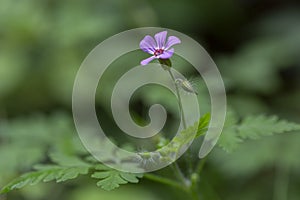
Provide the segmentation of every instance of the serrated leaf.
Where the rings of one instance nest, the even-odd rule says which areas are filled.
[[[90,165],[79,158],[78,157],[69,155],[63,154],[59,152],[54,152],[49,154],[50,158],[54,163],[56,163],[61,166],[88,166]]]
[[[131,183],[138,183],[139,182],[139,178],[138,180],[137,176],[133,175],[130,173],[122,173],[120,174],[123,179],[126,180]]]
[[[207,113],[205,114],[200,118],[197,132],[196,137],[198,137],[206,133],[210,120],[210,113]]]
[[[71,167],[67,166],[51,165],[38,165],[34,167],[37,171],[27,173],[14,180],[5,186],[1,189],[0,194],[6,193],[12,190],[21,188],[27,185],[33,185],[37,184],[42,181],[45,182],[56,180],[56,182],[61,182],[76,178],[80,175],[87,174],[89,170],[89,166],[75,166]]]
[[[238,128],[239,136],[244,139],[258,139],[263,136],[274,135],[272,134],[287,132],[291,131],[300,130],[300,125],[296,124],[297,123],[288,122],[284,120],[279,120],[277,116],[273,116],[269,117],[262,115],[258,116],[250,116],[245,118],[239,126]]]
[[[237,117],[234,112],[230,111],[227,112],[227,113],[225,122],[223,130],[218,141],[218,146],[220,146],[223,150],[227,152],[231,152],[235,150],[239,145],[242,141],[238,136],[237,132],[236,127],[238,121]]]
[[[101,172],[95,172],[94,175],[93,173],[91,177],[94,178],[102,179],[106,178],[110,176],[110,172],[108,171],[103,171]]]
[[[102,164],[99,164],[95,166],[95,169],[98,170],[105,170],[110,171],[108,170],[112,169]]]
[[[208,125],[209,125],[210,118],[210,114],[208,113],[204,115],[199,119],[199,121],[194,123],[194,125],[190,126],[187,128],[181,131],[179,137],[175,140],[181,143],[181,145],[183,145],[191,141],[194,137],[198,137],[206,133]],[[196,135],[193,134],[197,133],[196,134]]]
[[[235,130],[232,128],[224,128],[223,132],[218,141],[218,145],[225,151],[227,152],[231,152],[238,148],[238,147],[243,140],[238,137],[236,130]]]
[[[159,149],[159,153],[165,158],[170,159],[181,150],[183,146],[193,141],[195,138],[200,136],[206,133],[208,125],[209,125],[210,118],[210,114],[209,113],[204,115],[197,121],[194,124],[183,130],[173,138],[171,142],[169,143],[168,148],[162,148],[166,146],[164,146]],[[144,156],[147,154],[143,154]],[[170,158],[166,158],[169,157],[171,157]]]
[[[227,152],[231,152],[237,148],[241,142],[247,139],[258,139],[263,136],[267,136],[272,135],[278,133],[282,133],[291,131],[300,130],[300,125],[295,123],[284,121],[286,120],[279,120],[277,116],[272,116],[268,117],[263,115],[246,117],[241,123],[238,123],[238,119],[233,112],[228,112],[224,128],[218,142],[218,144],[221,148]]]
[[[106,170],[104,171],[97,171],[94,173],[93,173],[91,177],[97,179],[101,179],[101,180],[97,182],[97,186],[98,186],[105,190],[109,191],[119,187],[121,184],[134,183],[138,183],[140,178],[142,177],[142,174],[136,174],[118,171],[113,169],[111,169],[102,165],[100,165],[95,169],[102,170]]]
[[[98,186],[107,191],[110,191],[114,189],[119,187],[121,185],[119,184],[124,184],[129,183],[123,179],[119,176],[120,175],[115,173],[113,174],[112,174],[106,178],[101,180],[97,182],[97,186]]]

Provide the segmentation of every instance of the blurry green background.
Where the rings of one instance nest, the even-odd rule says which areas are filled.
[[[228,96],[228,104],[241,116],[260,113],[273,114],[300,123],[300,3],[296,0],[214,0],[208,1],[184,0],[141,0],[137,1],[97,0],[0,0],[0,160],[0,187],[21,173],[32,169],[33,165],[39,162],[47,162],[47,153],[53,149],[63,149],[70,152],[72,148],[80,148],[69,141],[78,140],[72,121],[71,104],[72,87],[76,72],[86,55],[100,42],[113,35],[128,29],[147,26],[158,26],[174,29],[192,37],[205,47],[215,61],[221,72],[226,85]],[[202,192],[207,199],[254,200],[252,199],[296,200],[300,198],[300,144],[300,134],[291,133],[246,143],[234,153],[228,154],[216,148],[210,155],[203,173],[204,182]],[[170,188],[144,180],[136,185],[127,185],[112,192],[105,192],[95,186],[95,182],[83,176],[81,179],[61,184],[48,183],[22,189],[0,197],[1,200],[27,200],[70,199],[74,200],[119,199],[181,199],[180,194]],[[113,85],[114,78],[120,75],[123,66],[135,66],[146,56],[141,52],[137,57],[124,59],[121,63],[117,61],[104,82],[109,87],[97,101],[97,109],[106,115],[110,116],[108,109],[109,90]],[[166,101],[160,90],[149,90],[141,93],[135,106],[137,114],[143,115],[144,109],[139,108],[154,102],[161,102],[171,110],[177,110],[176,101]],[[107,122],[105,126],[111,130],[115,130],[114,124]],[[192,76],[194,72],[190,69],[180,69]]]

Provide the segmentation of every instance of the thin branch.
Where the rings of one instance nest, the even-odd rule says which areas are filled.
[[[146,175],[145,173],[143,177],[150,180],[164,184],[177,188],[183,190],[187,192],[186,187],[185,188],[182,184],[175,182],[175,181],[168,178],[162,177],[154,174],[148,173]]]
[[[166,70],[168,71],[171,77],[174,82],[177,95],[178,98],[178,102],[182,118],[183,124],[184,129],[188,128],[187,127],[185,119],[185,117],[183,109],[182,102],[179,89],[174,76],[170,69]]]

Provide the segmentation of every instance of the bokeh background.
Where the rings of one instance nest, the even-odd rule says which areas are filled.
[[[128,29],[147,26],[157,26],[169,28],[185,33],[195,39],[204,46],[219,67],[226,85],[229,105],[241,117],[252,114],[275,114],[283,118],[300,123],[300,4],[298,0],[214,0],[208,1],[186,0],[164,0],[160,1],[148,0],[135,1],[131,0],[64,0],[0,0],[0,162],[0,187],[21,173],[31,170],[35,163],[48,163],[47,153],[54,149],[69,151],[81,148],[72,120],[71,105],[72,86],[77,71],[84,58],[95,46],[108,37]],[[288,133],[245,143],[234,153],[228,154],[217,148],[210,155],[203,172],[203,183],[201,191],[206,199],[251,200],[255,199],[296,200],[300,198],[300,144],[300,133]],[[181,199],[183,194],[153,182],[143,180],[138,184],[125,186],[112,192],[105,192],[95,186],[95,181],[85,177],[62,184],[47,183],[29,187],[0,196],[0,200],[37,200],[60,199],[68,200],[129,199]],[[111,119],[111,115],[108,109],[110,93],[113,82],[129,66],[135,65],[146,56],[141,52],[133,57],[129,56],[115,62],[103,81],[107,86],[107,90],[101,91],[97,103],[97,110],[105,116],[105,127],[112,132],[119,132]],[[137,94],[133,106],[134,112],[137,119],[144,116],[147,110],[143,107],[155,102],[161,102],[170,110],[177,111],[176,101],[164,97],[167,93],[161,90],[148,89]],[[181,68],[183,72],[191,76],[195,73],[189,68]],[[171,124],[167,130],[173,130]]]

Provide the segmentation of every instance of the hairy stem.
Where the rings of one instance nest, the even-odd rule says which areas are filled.
[[[201,159],[198,163],[196,167],[196,171],[195,169],[196,174],[200,175],[206,162],[207,158],[206,156],[205,158]]]
[[[199,200],[200,199],[199,195],[197,191],[197,189],[191,187],[190,189],[190,193],[193,200]]]
[[[172,168],[174,172],[177,177],[185,186],[189,186],[190,185],[190,181],[186,178],[179,167],[177,162],[175,162],[172,164]]]
[[[175,162],[173,165],[173,169],[178,178],[181,180],[187,189],[187,192],[191,195],[192,199],[197,200],[199,200],[199,195],[197,191],[197,181],[193,183],[191,180],[193,179],[187,179],[182,172],[179,167],[177,163]],[[169,68],[168,71],[175,85],[178,101],[180,111],[182,120],[183,122],[183,128],[186,129],[187,127],[186,121],[185,120],[185,116],[182,104],[182,101],[178,85],[176,84],[176,80],[171,70]],[[187,151],[186,160],[187,165],[188,163],[188,169],[190,174],[192,171],[191,152],[189,148]]]
[[[182,101],[178,85],[176,84],[176,80],[171,70],[170,69],[166,70],[169,72],[170,76],[172,79],[175,85],[176,93],[177,93],[178,103],[179,107],[182,120],[183,124],[183,128],[185,129],[187,128],[186,119],[185,121],[185,116],[182,104]],[[191,153],[189,149],[188,148],[187,153],[186,157],[187,161],[186,163],[188,164],[189,173],[191,173],[192,168],[192,164],[190,160],[192,156],[191,157]]]
[[[168,185],[173,187],[184,191],[187,192],[186,187],[185,188],[182,184],[175,182],[175,181],[168,178],[162,177],[154,174],[146,173],[148,174],[144,174],[144,178],[146,178],[153,181],[158,182],[163,184]]]
[[[179,89],[174,76],[170,69],[168,69],[168,71],[175,85],[176,93],[177,93],[178,101],[179,106],[182,119],[183,123],[183,128],[186,129],[187,127],[185,119],[185,117],[183,109],[181,97]]]
[[[190,178],[191,182],[190,191],[191,194],[194,199],[199,199],[199,194],[198,190],[199,178],[205,164],[206,160],[206,158],[205,158],[203,159],[202,159],[198,162],[196,167],[194,171],[194,173],[192,173]]]

